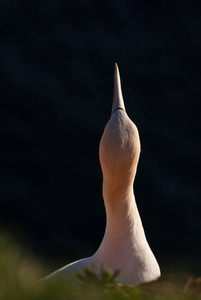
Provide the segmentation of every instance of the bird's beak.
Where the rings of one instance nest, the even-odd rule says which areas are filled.
[[[121,84],[120,76],[118,67],[117,63],[115,63],[114,80],[114,92],[113,97],[112,114],[113,114],[115,110],[120,109],[125,110],[125,107],[122,93]]]

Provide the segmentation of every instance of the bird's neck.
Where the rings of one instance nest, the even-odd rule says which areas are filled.
[[[134,195],[133,186],[128,187],[124,189],[121,188],[121,191],[117,190],[117,192],[112,193],[108,193],[107,184],[106,186],[103,181],[103,195],[106,211],[106,217],[107,221],[105,234],[112,240],[117,239],[133,239],[140,232],[138,231],[143,231],[142,226],[141,220],[139,215]]]

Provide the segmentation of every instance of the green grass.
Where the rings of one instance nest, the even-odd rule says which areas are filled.
[[[170,299],[174,300],[187,299],[201,299],[201,279],[190,277],[187,275],[168,275],[164,276],[158,281],[135,288],[119,284],[116,280],[118,272],[112,273],[103,268],[102,274],[98,276],[95,269],[91,269],[85,270],[84,274],[78,274],[78,284],[74,285],[68,280],[63,280],[40,282],[38,280],[44,273],[44,268],[40,262],[32,256],[27,254],[25,250],[20,249],[16,244],[7,238],[0,238],[0,300],[21,300],[38,299],[59,300],[63,299],[76,300],[91,300],[102,299],[106,300],[141,299]]]

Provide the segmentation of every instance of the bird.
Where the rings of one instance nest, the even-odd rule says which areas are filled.
[[[147,241],[134,194],[134,181],[136,174],[141,148],[138,129],[128,116],[125,107],[121,86],[121,82],[119,70],[117,63],[115,63],[114,78],[114,90],[111,117],[106,125],[101,138],[99,146],[99,158],[103,176],[102,191],[106,214],[106,226],[103,238],[97,251],[90,257],[84,258],[69,264],[46,276],[45,280],[49,279],[70,277],[75,278],[76,274],[84,272],[88,268],[95,267],[99,275],[105,266],[113,272],[119,270],[117,281],[122,284],[134,286],[156,280],[161,276],[160,267]]]

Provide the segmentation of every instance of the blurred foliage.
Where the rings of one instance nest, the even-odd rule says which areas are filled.
[[[99,276],[94,268],[85,270],[84,274],[78,274],[78,282],[74,284],[68,280],[64,279],[49,281],[40,281],[38,280],[42,275],[44,271],[42,264],[6,236],[0,239],[0,299],[5,300],[26,299],[73,299],[77,300],[80,299],[103,299],[107,300],[118,299],[191,299],[201,299],[201,279],[190,277],[184,274],[179,276],[173,275],[165,276],[160,280],[150,283],[142,285],[136,288],[119,284],[116,279],[119,273],[118,271],[111,273],[105,268]]]

